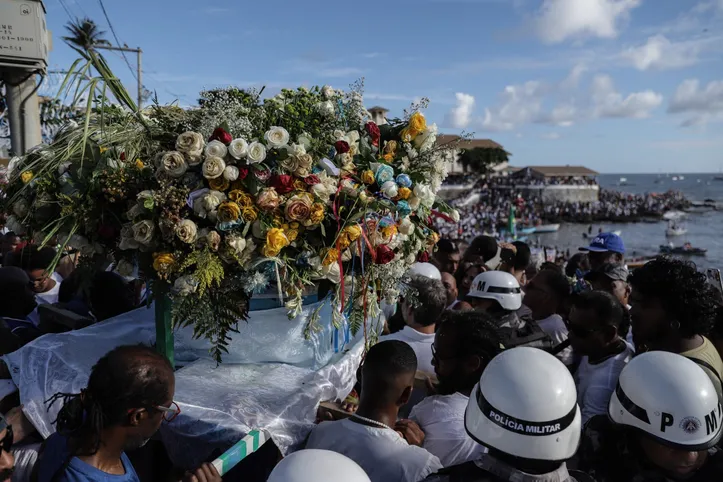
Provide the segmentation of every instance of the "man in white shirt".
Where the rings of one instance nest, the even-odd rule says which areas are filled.
[[[525,295],[522,303],[530,309],[532,318],[543,331],[551,337],[556,346],[568,340],[568,330],[560,314],[565,308],[570,296],[570,286],[566,277],[560,272],[544,269],[525,285]],[[569,346],[556,355],[570,369],[574,364],[574,356],[572,350]]]
[[[447,297],[445,288],[441,281],[418,275],[412,275],[406,291],[407,295],[399,304],[405,325],[401,331],[381,337],[379,341],[396,340],[403,341],[413,348],[417,358],[418,370],[429,373],[433,372],[431,347],[434,342],[435,334],[435,325],[447,306]]]
[[[469,311],[465,312],[448,311],[443,315],[433,346],[433,362],[438,381],[437,394],[427,397],[414,407],[409,417],[419,425],[425,435],[423,447],[439,458],[444,468],[479,459],[487,450],[468,436],[464,424],[464,418],[470,394],[481,376],[482,372],[492,358],[502,351],[500,338],[494,321],[486,313]]]
[[[32,290],[35,292],[36,300],[38,305],[45,304],[53,304],[58,302],[58,297],[62,278],[57,272],[48,272],[47,269],[53,262],[57,252],[52,248],[47,247],[43,248],[39,248],[35,245],[28,245],[19,252],[14,253],[12,258],[14,266],[18,266],[26,272],[30,280]],[[39,316],[36,310],[28,316],[35,326],[39,325]]]
[[[367,474],[372,482],[417,482],[442,468],[439,459],[419,446],[423,443],[424,435],[412,424],[397,421],[399,409],[407,403],[412,392],[417,365],[415,353],[408,344],[395,340],[379,342],[369,350],[362,368],[362,387],[360,403],[357,412],[347,419],[333,422],[323,422],[313,430],[305,448],[330,450],[346,456],[356,462]]]
[[[569,333],[570,341],[575,353],[583,357],[575,376],[578,394],[578,404],[581,410],[583,424],[593,416],[607,414],[608,407],[612,394],[615,389],[621,371],[634,355],[634,349],[627,344],[618,331],[626,316],[625,310],[621,303],[609,293],[601,291],[593,291],[580,294],[574,299],[570,314]]]

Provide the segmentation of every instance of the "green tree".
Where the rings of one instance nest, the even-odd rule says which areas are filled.
[[[111,45],[104,37],[105,32],[99,29],[93,20],[87,18],[70,21],[66,26],[70,36],[62,37],[64,41],[73,47],[86,51],[91,49],[97,45]]]
[[[491,168],[504,162],[508,162],[509,158],[509,154],[504,149],[496,148],[472,148],[464,151],[459,158],[465,172],[469,170],[473,172],[485,173]]]

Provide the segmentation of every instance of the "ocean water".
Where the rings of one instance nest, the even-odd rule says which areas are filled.
[[[667,227],[666,220],[655,223],[615,223],[600,225],[593,225],[593,233],[597,233],[598,228],[602,227],[604,231],[620,231],[626,247],[626,257],[652,256],[659,252],[659,246],[671,241],[677,246],[689,241],[693,246],[709,249],[705,256],[687,256],[701,268],[714,267],[723,269],[723,181],[713,180],[721,174],[682,174],[683,180],[672,181],[672,176],[653,174],[606,174],[600,176],[598,180],[602,188],[637,194],[653,192],[664,192],[671,189],[681,191],[692,201],[716,200],[722,209],[703,212],[691,212],[683,222],[688,229],[688,233],[682,236],[666,238],[665,231]],[[587,243],[581,234],[587,231],[588,225],[565,223],[557,233],[538,235],[540,244],[564,250],[570,249],[571,255]],[[627,185],[619,186],[621,176],[627,179]]]

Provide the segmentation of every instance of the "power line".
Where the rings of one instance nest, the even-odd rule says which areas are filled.
[[[103,0],[98,0],[104,15],[112,33],[117,45],[121,47],[122,45],[117,35],[104,5]],[[138,80],[132,66],[131,65],[125,54],[125,52],[121,51],[123,57],[126,63],[134,78],[134,79]]]
[[[66,13],[71,22],[74,21],[74,17],[70,12],[64,1],[65,0],[59,0],[59,2]]]

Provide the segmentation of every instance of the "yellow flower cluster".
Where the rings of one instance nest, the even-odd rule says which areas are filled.
[[[175,264],[175,257],[170,253],[154,253],[153,258],[153,267],[156,272],[162,277],[170,272],[173,268]]]
[[[266,243],[262,250],[262,254],[267,257],[274,257],[278,255],[282,249],[290,244],[290,240],[281,228],[271,228],[266,234]]]
[[[410,117],[409,121],[408,126],[403,129],[400,134],[402,141],[406,142],[410,142],[414,140],[417,136],[424,132],[427,128],[426,120],[423,114],[416,112]]]
[[[346,227],[339,233],[338,240],[338,245],[341,250],[345,250],[355,241],[360,238],[362,233],[360,225],[352,225]]]
[[[30,182],[33,178],[33,176],[34,176],[32,171],[26,171],[21,174],[21,178],[22,182],[26,184]]]

